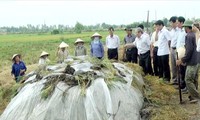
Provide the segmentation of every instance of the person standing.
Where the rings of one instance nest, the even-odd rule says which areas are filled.
[[[186,21],[183,25],[187,34],[185,38],[185,56],[181,59],[176,61],[176,64],[179,65],[187,63],[186,64],[186,69],[185,80],[187,88],[189,93],[189,97],[190,103],[194,103],[199,102],[196,100],[200,98],[200,96],[198,92],[196,87],[196,83],[198,71],[197,58],[196,43],[196,39],[195,35],[192,31],[192,26],[193,22],[191,21]]]
[[[138,54],[137,49],[134,45],[132,48],[125,49],[126,60],[129,61],[127,62],[137,63],[137,58]],[[127,27],[126,29],[125,27],[125,30],[127,34],[124,38],[124,43],[125,45],[131,43],[133,43],[135,40],[136,36],[133,34],[132,33],[132,28],[131,27]]]
[[[171,40],[170,34],[169,32],[164,25],[163,21],[159,20],[155,23],[156,25],[156,26],[159,31],[160,32],[156,33],[156,40],[158,40],[158,51],[157,53],[159,61],[159,78],[164,78],[162,79],[166,82],[170,82],[170,75],[169,58],[169,45],[171,44],[169,44]]]
[[[87,54],[87,51],[84,45],[84,41],[82,39],[78,38],[75,42],[76,43],[74,43],[76,47],[75,48],[75,56],[83,56]]]
[[[194,23],[192,27],[192,30],[195,34],[196,38],[197,52],[197,60],[198,66],[198,70],[199,72],[200,64],[200,51],[198,49],[199,46],[198,43],[200,39],[200,27],[199,23]],[[199,76],[197,73],[198,77],[197,78],[197,83],[198,81]],[[197,86],[198,89],[198,83],[196,84]]]
[[[13,77],[13,78],[17,83],[21,81],[19,80],[22,80],[23,75],[24,76],[27,69],[25,64],[21,59],[21,55],[17,54],[14,54],[12,58],[13,63],[12,68],[11,74]]]
[[[155,76],[159,76],[159,72],[158,59],[157,53],[158,49],[158,42],[159,41],[155,40],[156,34],[157,31],[158,33],[158,29],[156,29],[156,25],[154,23],[153,27],[154,31],[151,36],[151,58],[153,58],[153,64],[154,74]]]
[[[59,63],[63,63],[64,61],[64,59],[66,59],[68,55],[68,51],[65,49],[69,46],[64,42],[62,42],[59,46],[57,54],[58,62]]]
[[[144,30],[144,25],[143,24],[139,24],[137,27],[141,28],[143,30],[143,34],[148,36],[149,37],[150,37],[148,33]]]
[[[91,38],[92,39],[90,51],[91,51],[91,56],[94,57],[99,58],[97,59],[102,59],[104,56],[104,49],[103,45],[101,41],[102,37],[99,33],[94,33]]]
[[[39,66],[40,70],[45,70],[47,65],[50,61],[48,58],[48,57],[50,54],[44,51],[43,51],[40,56],[39,61]]]
[[[177,71],[176,60],[177,56],[176,51],[177,39],[178,35],[177,31],[178,33],[177,22],[177,18],[176,16],[172,16],[169,21],[171,25],[171,29],[172,28],[170,32],[171,36],[171,46],[170,44],[171,50],[170,48],[171,54],[171,61],[172,77],[172,84],[177,85],[178,85],[177,76]]]
[[[149,37],[143,34],[143,30],[141,28],[137,28],[136,31],[136,36],[137,36],[134,42],[129,44],[126,44],[125,46],[126,50],[128,48],[132,48],[130,47],[136,46],[138,50],[139,58],[139,65],[142,67],[145,74],[145,75],[149,74],[152,75],[153,73],[151,65],[150,49],[150,43],[151,45],[150,39]]]
[[[183,27],[184,21],[185,23],[185,18],[181,16],[180,15],[177,19],[177,26],[178,28],[177,35],[178,33],[177,40],[176,50],[179,51],[179,48],[180,50],[185,49],[185,39],[186,33]],[[185,78],[186,66],[184,65],[180,65],[179,67],[180,69],[180,73],[179,71],[180,75],[180,80],[181,84],[180,84],[182,91],[183,92],[187,92],[187,90],[185,82]]]
[[[107,49],[108,59],[113,59],[118,60],[118,52],[120,45],[120,40],[118,36],[114,34],[114,28],[113,27],[109,27],[108,31],[109,29],[109,34],[106,38],[106,46],[108,50]]]

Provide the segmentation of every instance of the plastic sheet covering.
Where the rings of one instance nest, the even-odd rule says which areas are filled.
[[[142,86],[143,82],[140,75],[136,74],[122,64],[118,63],[113,63],[115,69],[116,69],[125,75],[121,78],[128,82],[123,84],[122,82],[113,80],[108,86],[103,77],[99,77],[92,81],[91,85],[87,88],[84,93],[79,85],[73,86],[67,85],[64,81],[60,81],[56,86],[51,96],[46,99],[42,99],[41,94],[44,85],[48,80],[49,76],[55,75],[59,75],[59,73],[52,73],[48,75],[41,80],[31,83],[27,83],[20,91],[11,101],[1,116],[0,120],[140,120],[140,114],[139,112],[142,107],[143,103],[143,96],[140,90],[136,87],[131,86],[132,80],[136,80]],[[80,70],[84,71],[91,71],[90,67],[92,66],[92,63],[85,61],[84,63],[80,63],[72,66],[76,71]],[[52,70],[61,69],[60,65],[57,67],[51,66]],[[29,80],[34,80],[35,76],[31,76]]]

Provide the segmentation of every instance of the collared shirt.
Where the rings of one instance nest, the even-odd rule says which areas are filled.
[[[197,57],[196,44],[196,37],[194,33],[192,32],[189,33],[188,32],[185,38],[185,47],[186,51],[185,52],[185,56],[181,59],[183,63],[187,63],[187,65],[191,65],[192,66],[197,64],[197,59],[198,55]]]
[[[124,44],[131,43],[133,43],[135,40],[136,36],[133,34],[129,35],[126,35],[124,38]],[[134,48],[134,46],[131,48],[125,50],[132,50],[130,49]]]
[[[157,55],[159,56],[168,55],[169,53],[169,44],[168,43],[171,39],[170,33],[169,32],[166,28],[165,25],[162,29],[162,30],[159,31],[158,36],[158,50]]]
[[[133,34],[129,35],[126,35],[124,38],[124,42],[125,44],[129,43],[133,43],[135,40],[136,36]]]
[[[83,46],[76,46],[75,51],[75,56],[82,56],[87,54],[86,51],[87,51],[85,47]]]
[[[172,28],[171,32],[170,30],[171,40],[171,46],[170,44],[171,48],[176,48],[178,35],[178,28]]]
[[[185,38],[186,34],[184,29],[178,28],[178,30],[177,34],[178,32],[177,41],[176,49],[180,48],[181,47],[185,46]]]
[[[92,41],[91,44],[91,50],[90,48],[91,52],[91,56],[94,57],[101,57],[101,59],[104,55],[104,48],[102,42],[100,42],[100,39],[98,42]]]
[[[39,61],[39,65],[45,65],[49,62],[51,61],[47,58],[40,58]]]
[[[113,35],[113,37],[111,37],[110,35],[106,37],[106,47],[109,49],[114,49],[119,47],[120,45],[120,40],[118,36],[117,35]]]
[[[145,31],[144,30],[143,35],[145,35],[150,38],[150,35]]]
[[[64,62],[64,59],[66,59],[68,55],[68,51],[66,50],[63,51],[60,49],[57,54],[58,58],[58,62],[60,63]]]
[[[154,47],[158,47],[158,41],[155,40],[156,32],[155,30],[152,34],[151,39],[151,43],[152,43]]]
[[[151,45],[150,38],[149,37],[143,34],[142,34],[140,38],[136,37],[135,41],[132,43],[137,47],[138,51],[138,54],[143,54],[150,50],[150,43]]]
[[[38,66],[40,70],[45,70],[47,65],[50,61],[48,58],[42,58],[42,56],[39,60],[39,66]]]
[[[24,72],[20,74],[20,70],[25,70],[26,71],[27,70],[26,66],[24,62],[20,61],[19,64],[15,63],[12,65],[12,69],[11,74],[13,74],[16,78],[20,76],[23,76],[25,73]]]

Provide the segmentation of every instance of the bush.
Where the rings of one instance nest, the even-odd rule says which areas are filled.
[[[53,35],[61,33],[58,31],[60,30],[55,29],[57,30],[54,30],[50,33]]]

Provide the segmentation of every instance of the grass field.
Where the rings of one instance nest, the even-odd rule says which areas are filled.
[[[84,40],[88,51],[89,53],[89,46],[91,39],[91,35],[95,33],[93,32],[84,32],[86,33],[78,34],[68,33],[56,35],[46,34],[38,35],[40,34],[20,34],[4,35],[0,35],[0,60],[1,72],[4,68],[4,66],[11,66],[12,62],[11,63],[11,58],[13,54],[18,53],[22,55],[22,58],[25,63],[29,65],[34,64],[38,62],[39,56],[43,50],[50,53],[50,60],[52,61],[56,61],[56,53],[58,46],[61,42],[61,41],[65,41],[70,46],[69,49],[70,54],[73,55],[74,53],[74,41],[78,38],[80,38]],[[126,33],[123,31],[116,31],[115,33],[120,36],[121,41]],[[98,32],[103,36],[102,41],[105,42],[105,39],[108,34],[108,31],[104,31],[102,32]]]
[[[39,56],[43,50],[50,53],[50,61],[56,61],[56,53],[58,45],[63,41],[69,44],[69,51],[72,56],[74,52],[74,41],[78,38],[84,39],[87,49],[89,54],[89,45],[91,40],[90,37],[95,32],[86,32],[81,34],[76,34],[68,33],[56,35],[44,34],[20,34],[4,35],[0,35],[0,68],[1,66],[0,73],[0,114],[2,113],[6,106],[9,102],[18,85],[12,79],[10,73],[12,63],[11,58],[13,54],[18,53],[22,54],[23,60],[27,65],[28,69],[27,73],[35,69],[36,69],[39,58]],[[155,120],[191,120],[196,119],[194,120],[200,119],[200,109],[199,105],[194,104],[194,105],[189,104],[187,100],[186,104],[182,105],[179,104],[178,91],[173,86],[162,83],[157,77],[151,76],[146,76],[145,79],[146,87],[147,91],[146,91],[145,95],[152,103],[153,108],[151,112],[150,119]],[[123,31],[118,31],[114,32],[120,37],[122,43],[123,37],[127,34]],[[105,39],[108,34],[108,31],[98,32],[103,36],[102,40],[105,44]],[[129,63],[128,67],[134,66],[133,69],[139,68],[138,65],[130,64]],[[188,95],[183,95],[184,100],[186,100]],[[199,81],[200,83],[200,78]]]

